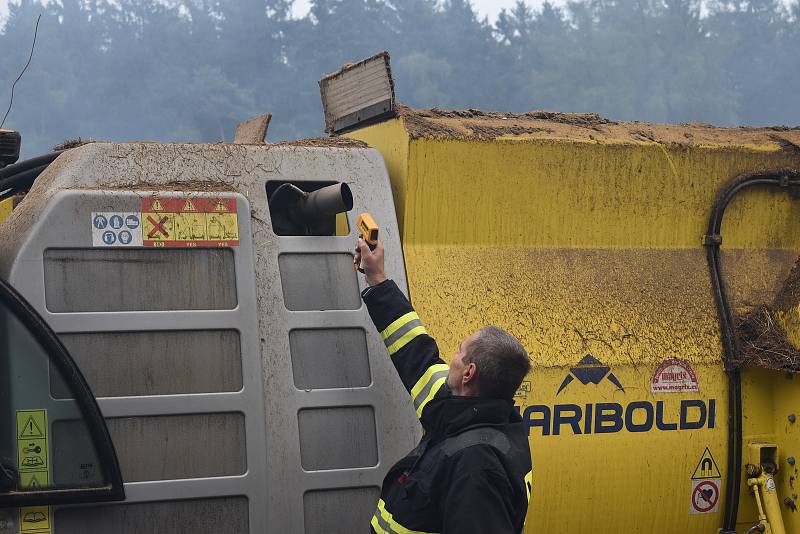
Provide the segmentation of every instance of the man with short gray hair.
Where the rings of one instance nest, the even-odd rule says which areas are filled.
[[[385,274],[382,244],[372,250],[360,238],[355,253],[355,264],[363,266],[368,287],[362,294],[374,324],[384,340],[391,359],[411,398],[424,430],[423,438],[414,450],[392,467],[383,481],[380,498],[371,522],[372,531],[378,534],[404,533],[409,534],[518,534],[522,532],[531,491],[531,459],[527,432],[513,404],[513,396],[531,367],[527,352],[514,336],[495,326],[486,326],[463,340],[448,366],[439,356],[438,347],[401,291]]]

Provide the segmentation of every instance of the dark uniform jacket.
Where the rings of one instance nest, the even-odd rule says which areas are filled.
[[[378,505],[371,522],[373,532],[380,534],[407,534],[430,533],[461,534],[519,534],[523,529],[531,488],[531,464],[528,437],[520,418],[511,401],[476,397],[453,396],[446,384],[448,365],[440,358],[436,342],[429,335],[408,301],[392,280],[366,289],[362,295],[374,323],[381,335],[401,379],[411,395],[413,406],[423,426],[424,436],[416,448],[391,468],[384,480]]]

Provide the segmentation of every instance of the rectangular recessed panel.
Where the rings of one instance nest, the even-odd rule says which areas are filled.
[[[279,266],[285,306],[290,310],[318,310],[359,309],[361,302],[356,275],[353,265],[353,256],[345,253],[324,254],[310,253],[297,253],[279,255]]]
[[[44,254],[45,291],[47,309],[53,312],[86,312],[233,309],[237,303],[234,259],[233,252],[228,248],[208,249],[153,249],[48,249]]]
[[[218,498],[146,503],[116,504],[101,506],[57,508],[55,512],[54,534],[98,534],[103,533],[126,534],[246,534],[249,530],[248,501],[246,497],[227,497]]]
[[[67,348],[97,397],[106,397],[239,391],[242,387],[241,350],[239,332],[232,330],[215,330],[211,331],[169,331],[60,334],[60,338]],[[51,364],[50,381],[51,392],[55,398],[66,398],[72,395]]]
[[[308,491],[303,495],[305,534],[312,534],[324,533],[329,534],[350,534],[360,532],[366,532],[373,514],[376,509],[380,491],[379,487],[361,487],[353,488]]]
[[[292,366],[295,386],[299,389],[366,387],[371,383],[371,378],[365,332],[360,328],[344,328],[340,329],[299,329],[290,331],[289,335]]]
[[[221,413],[217,414],[206,414],[111,418],[107,419],[108,428],[116,449],[123,477],[126,482],[208,477],[243,474],[247,470],[244,416],[240,413]],[[53,450],[56,481],[73,479],[82,464],[93,462],[85,433],[79,432],[82,422],[61,420],[53,424],[54,442],[58,444]]]
[[[302,467],[306,470],[324,470],[376,466],[378,461],[377,441],[374,411],[371,406],[358,406],[356,407],[314,408],[300,410],[298,414],[301,459]]]

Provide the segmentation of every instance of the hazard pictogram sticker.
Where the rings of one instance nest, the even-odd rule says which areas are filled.
[[[239,245],[239,235],[236,199],[231,197],[214,198],[210,197],[194,196],[190,197],[146,197],[142,199],[142,223],[143,247],[234,247]]]
[[[717,465],[708,447],[706,447],[702,456],[691,478],[695,480],[715,478],[721,478],[721,474]]]
[[[703,514],[716,512],[718,508],[720,493],[720,479],[707,479],[705,480],[693,480],[692,483],[690,514]]]

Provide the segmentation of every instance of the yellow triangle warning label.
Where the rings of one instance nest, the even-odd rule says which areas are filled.
[[[187,199],[183,207],[183,211],[196,211],[196,209],[192,202],[192,201]]]
[[[218,201],[215,204],[215,211],[221,212],[225,212],[229,210],[228,209],[224,202]]]
[[[702,479],[721,478],[721,474],[715,461],[708,447],[705,450],[695,471],[691,478],[694,479]]]
[[[42,430],[32,414],[27,419],[23,426],[22,426],[18,436],[21,438],[39,438],[44,437]]]
[[[152,206],[153,211],[163,211],[163,207],[160,201],[160,200],[157,199],[153,201]]]
[[[49,487],[49,479],[47,471],[40,471],[32,472],[20,471],[19,473],[20,487],[24,489],[37,489]]]

